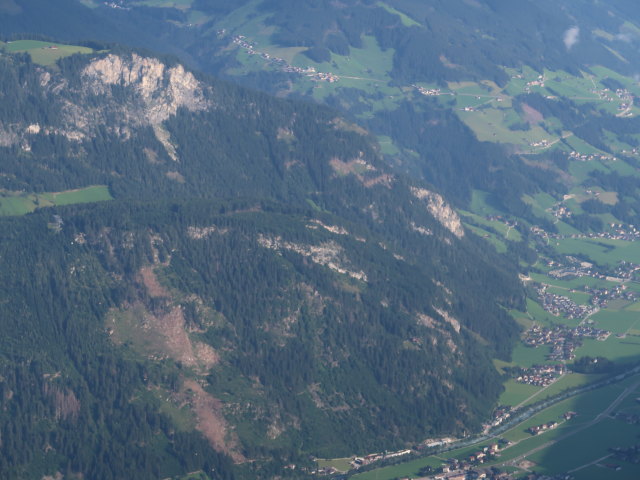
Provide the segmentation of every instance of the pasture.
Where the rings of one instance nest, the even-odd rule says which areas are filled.
[[[17,40],[4,44],[4,50],[9,53],[20,53],[25,52],[29,54],[33,62],[45,66],[50,66],[55,64],[60,59],[75,54],[85,54],[94,53],[91,48],[80,46],[68,45],[57,43],[32,40]]]
[[[89,203],[109,200],[113,199],[107,186],[103,186],[98,185],[84,188],[60,192],[38,193],[26,193],[6,192],[0,193],[0,216],[14,216],[27,214],[39,208],[85,203]]]

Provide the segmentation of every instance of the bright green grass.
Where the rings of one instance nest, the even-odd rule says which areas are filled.
[[[564,139],[564,142],[568,144],[572,149],[583,154],[587,154],[602,153],[601,151],[586,142],[578,137],[574,135]],[[579,163],[585,163],[583,162],[576,162]]]
[[[532,347],[528,347],[521,343],[519,343],[514,349],[512,355],[512,366],[519,366],[527,368],[533,365],[547,363],[546,357],[550,352],[549,346],[541,346],[537,348]]]
[[[548,212],[545,209],[550,207],[543,207],[536,201],[535,197],[529,196],[531,195],[524,194],[521,198],[523,202],[531,206],[532,207],[532,211],[534,215],[541,218],[545,218],[549,220],[554,221],[554,217]],[[553,204],[557,203],[555,200]]]
[[[625,161],[620,159],[616,161],[611,161],[607,163],[607,167],[612,170],[624,176],[632,176],[636,177],[640,176],[640,173],[637,168],[629,164]]]
[[[638,323],[640,319],[640,315],[638,312],[630,311],[618,311],[605,309],[591,316],[591,319],[595,321],[600,328],[606,329],[615,333],[624,333]]]
[[[540,390],[542,388],[517,382],[513,379],[509,379],[504,385],[506,390],[501,395],[498,401],[500,405],[516,406]]]
[[[618,338],[614,335],[610,335],[605,342],[592,339],[585,339],[583,344],[584,345],[575,351],[577,357],[588,356],[594,357],[601,356],[613,361],[623,362],[638,361],[640,358],[640,338],[633,336],[628,336],[623,339]]]
[[[20,196],[0,197],[0,216],[10,216],[23,215],[32,211],[36,208],[31,196]]]
[[[104,186],[91,186],[85,188],[56,193],[53,193],[53,200],[56,205],[64,205],[95,202],[111,200],[113,198],[109,192],[108,187]]]
[[[381,82],[385,84],[389,82],[390,78],[389,74],[393,67],[393,63],[394,49],[388,49],[383,51],[380,47],[375,37],[366,35],[362,37],[362,48],[351,48],[349,56],[343,56],[332,53],[332,61],[319,64],[302,55],[297,55],[294,59],[293,65],[301,67],[312,65],[320,72],[328,72],[336,74],[342,77],[353,77],[352,79],[360,81],[359,86],[366,80]]]
[[[517,145],[521,148],[523,152],[530,152],[541,150],[541,148],[530,147],[530,144],[546,140],[550,143],[555,139],[547,133],[544,129],[537,125],[525,131],[513,131],[508,128],[507,116],[506,111],[498,108],[486,108],[470,112],[457,109],[455,112],[466,125],[473,130],[478,140]]]
[[[382,152],[383,154],[392,156],[397,155],[401,152],[400,151],[397,146],[393,142],[393,141],[390,137],[386,136],[379,135],[377,138]]]
[[[636,242],[629,242],[620,240],[598,239],[579,239],[568,238],[564,239],[556,240],[556,250],[560,253],[568,255],[582,254],[585,255],[595,263],[602,265],[606,264],[611,265],[615,265],[621,261],[626,261],[636,263],[640,263],[640,249]]]
[[[61,58],[78,53],[88,54],[94,51],[86,47],[31,40],[19,40],[5,44],[4,50],[11,53],[22,52],[28,52],[33,62],[41,65],[48,66],[55,64]]]
[[[573,373],[568,373],[552,384],[538,395],[527,401],[524,405],[530,405],[554,396],[561,393],[566,390],[581,387],[600,380],[605,376],[601,375],[588,375]]]
[[[490,195],[489,193],[479,190],[472,190],[472,198],[470,207],[473,213],[480,215],[497,215],[502,214],[490,205],[488,199]]]
[[[65,205],[103,201],[114,199],[110,194],[107,186],[90,186],[90,187],[62,192],[57,192],[37,194],[26,193],[22,194],[0,194],[0,216],[10,216],[23,215],[31,212],[39,208],[47,207],[57,205]]]
[[[377,5],[383,8],[392,14],[399,16],[403,25],[407,27],[416,26],[420,26],[421,24],[413,19],[407,15],[399,11],[383,2],[378,2]]]
[[[586,305],[590,302],[591,295],[583,292],[576,292],[562,288],[552,287],[547,289],[547,292],[552,293],[558,295],[565,296],[569,298],[576,303],[582,305]]]
[[[496,237],[495,233],[494,233],[471,224],[464,223],[465,228],[469,229],[475,234],[483,238],[495,247],[495,248],[498,253],[506,253],[507,249],[505,243]]]
[[[495,230],[504,238],[515,241],[521,241],[522,237],[519,232],[515,229],[507,227],[503,222],[487,220],[488,219],[470,212],[460,211],[459,213],[470,220],[476,225],[490,227]]]

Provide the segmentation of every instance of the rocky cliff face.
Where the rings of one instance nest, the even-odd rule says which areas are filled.
[[[182,108],[195,112],[205,110],[212,105],[207,98],[208,89],[181,65],[168,66],[156,58],[143,57],[134,53],[129,55],[119,55],[111,54],[93,59],[82,69],[78,81],[71,81],[51,71],[43,70],[40,75],[40,85],[43,94],[55,105],[59,107],[61,121],[55,126],[39,123],[14,124],[0,125],[0,146],[20,144],[25,152],[30,150],[30,136],[41,133],[65,136],[68,140],[79,141],[93,137],[100,128],[126,139],[130,137],[133,129],[150,125],[170,157],[178,161],[176,150],[162,124]]]
[[[176,114],[178,108],[183,107],[191,111],[203,110],[210,106],[204,96],[204,87],[191,72],[187,72],[182,65],[168,67],[158,59],[142,57],[136,54],[126,57],[111,54],[103,58],[92,61],[82,72],[83,81],[94,95],[111,95],[113,87],[119,86],[133,89],[132,97],[136,99],[138,104],[144,108],[137,120],[143,123],[154,125],[160,124],[171,116]],[[130,106],[124,105],[124,110]]]
[[[446,228],[458,238],[462,238],[464,235],[464,230],[459,216],[444,199],[441,195],[422,188],[412,188],[412,192],[415,197],[426,202],[428,211]]]

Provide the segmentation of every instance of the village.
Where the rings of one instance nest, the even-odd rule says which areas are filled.
[[[562,316],[570,320],[573,319],[583,319],[592,314],[597,310],[594,306],[580,305],[570,299],[569,297],[547,292],[548,285],[541,285],[537,287],[537,291],[540,302],[544,310],[555,316]]]
[[[551,352],[547,355],[547,359],[553,361],[562,361],[573,360],[575,357],[574,351],[582,345],[582,338],[591,338],[603,341],[608,338],[611,332],[596,328],[590,325],[580,325],[574,328],[565,326],[557,325],[551,329],[537,325],[534,325],[525,333],[523,341],[525,345],[535,348],[545,345],[551,345]]]
[[[619,159],[612,155],[601,153],[583,154],[576,151],[572,151],[567,154],[570,159],[584,162],[597,160],[604,161],[616,161]]]
[[[255,45],[247,40],[247,38],[243,35],[239,35],[232,38],[232,43],[243,49],[250,55],[257,55],[279,68],[284,72],[295,73],[306,76],[319,81],[325,81],[331,83],[336,82],[341,78],[333,73],[317,72],[314,67],[307,67],[303,68],[294,66],[287,63],[284,59],[277,57],[265,52],[261,52],[255,49]]]
[[[529,368],[518,368],[514,376],[516,382],[536,386],[546,387],[558,379],[561,375],[565,374],[567,370],[565,365],[561,364],[555,365],[534,365]]]
[[[585,292],[590,293],[592,296],[590,301],[594,307],[601,308],[606,308],[611,300],[621,299],[630,302],[634,302],[638,300],[638,294],[627,289],[626,285],[622,284],[610,288],[604,289],[595,289],[588,286],[584,287]]]

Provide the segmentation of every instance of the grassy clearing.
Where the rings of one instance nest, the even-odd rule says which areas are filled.
[[[27,214],[39,208],[94,202],[112,200],[112,197],[107,186],[93,186],[89,187],[61,192],[56,192],[36,194],[32,193],[0,193],[0,216],[15,216]]]
[[[490,215],[499,215],[503,212],[500,212],[490,205],[489,199],[490,193],[479,190],[472,190],[472,198],[470,206],[471,211],[476,214],[481,216]]]
[[[493,245],[498,253],[506,253],[507,249],[506,244],[498,237],[494,233],[471,224],[465,223],[464,222],[464,226],[475,234],[482,238],[483,238]]]
[[[421,24],[413,19],[407,15],[399,11],[383,2],[378,2],[377,5],[383,8],[392,14],[399,16],[403,25],[407,27],[416,26],[420,26]]]
[[[317,63],[305,56],[301,55],[297,55],[294,59],[293,65],[300,67],[313,66],[318,70],[322,72],[333,73],[342,77],[353,77],[357,80],[371,80],[387,84],[390,80],[389,72],[393,69],[393,58],[395,51],[394,49],[388,49],[383,51],[379,46],[375,37],[366,35],[362,39],[362,48],[351,48],[349,56],[344,56],[333,54],[331,62]]]
[[[30,56],[33,62],[45,66],[50,66],[54,64],[60,59],[77,53],[84,54],[94,53],[92,49],[86,47],[31,40],[16,40],[18,41],[9,42],[4,45],[4,50],[10,53],[27,52]]]
[[[500,236],[509,240],[517,241],[517,242],[522,240],[522,236],[517,230],[508,227],[505,223],[495,220],[488,220],[482,216],[469,212],[460,210],[459,213],[472,224],[481,227],[485,226],[490,228],[499,234]]]
[[[323,468],[332,467],[341,472],[347,472],[352,468],[350,464],[353,458],[349,457],[348,458],[326,459],[318,459],[317,462],[319,468]]]
[[[498,403],[502,405],[516,406],[537,392],[542,388],[517,382],[513,378],[505,383],[505,390],[499,398]]]
[[[546,363],[546,357],[550,352],[550,348],[547,346],[541,346],[537,348],[524,346],[526,345],[521,343],[516,346],[513,352],[513,361],[511,366],[521,366],[527,368],[533,365]]]

